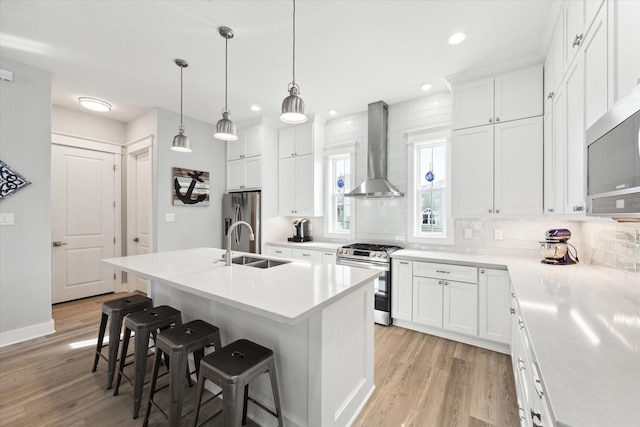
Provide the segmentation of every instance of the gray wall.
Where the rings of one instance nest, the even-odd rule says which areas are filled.
[[[33,337],[53,332],[53,322],[51,316],[51,197],[50,182],[51,160],[51,76],[49,72],[29,66],[4,58],[0,58],[0,67],[14,72],[14,82],[0,81],[0,158],[33,183],[0,203],[0,212],[15,214],[15,226],[0,226],[0,345],[6,345],[18,338]]]

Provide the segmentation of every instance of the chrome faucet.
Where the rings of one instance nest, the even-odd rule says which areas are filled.
[[[237,226],[242,225],[246,226],[249,230],[249,240],[252,241],[255,239],[253,230],[250,224],[244,221],[237,221],[230,225],[227,231],[227,247],[225,257],[226,262],[226,266],[231,266],[231,240],[232,232]]]

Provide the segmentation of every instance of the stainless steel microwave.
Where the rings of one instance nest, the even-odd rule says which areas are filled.
[[[640,220],[640,84],[631,93],[618,102],[602,117],[587,130],[587,157],[586,161],[587,173],[587,215],[609,217],[619,220]]]

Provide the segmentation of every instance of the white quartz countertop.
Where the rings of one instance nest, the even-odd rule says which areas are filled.
[[[296,324],[362,286],[367,285],[380,275],[379,271],[303,261],[296,261],[266,269],[234,264],[227,267],[222,259],[225,250],[212,248],[198,248],[101,260],[103,263],[120,270],[136,274],[147,279],[160,281],[165,284],[223,304],[243,310],[286,324]],[[233,252],[233,256],[246,255],[240,252]],[[262,255],[245,254],[251,256],[266,257]]]
[[[391,256],[400,259],[470,265],[488,268],[507,268],[519,303],[555,417],[559,425],[574,426],[640,426],[640,297],[604,274],[599,270],[584,264],[565,266],[545,265],[536,258],[493,257],[478,255],[433,252],[414,250],[400,250]]]

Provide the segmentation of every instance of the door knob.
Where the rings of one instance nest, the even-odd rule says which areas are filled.
[[[139,238],[137,237],[136,237],[132,240],[135,242],[139,242]]]
[[[65,245],[67,245],[67,243],[65,242],[57,241],[53,241],[52,244],[53,247],[57,247]]]

